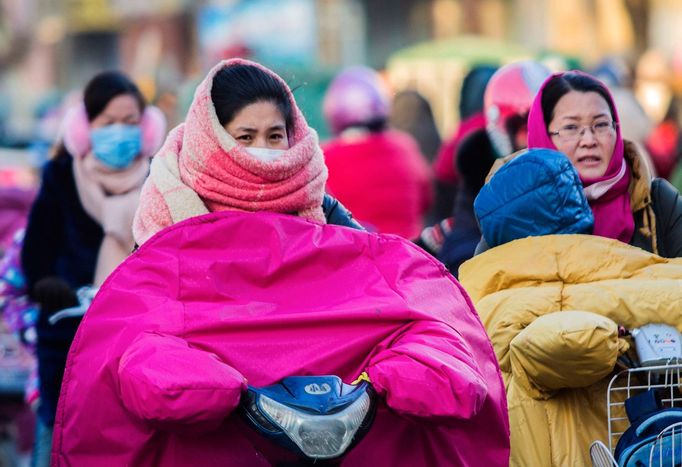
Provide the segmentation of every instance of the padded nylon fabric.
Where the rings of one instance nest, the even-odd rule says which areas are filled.
[[[346,456],[341,466],[416,466],[420,465],[503,466],[509,462],[509,436],[504,387],[490,341],[466,293],[443,266],[413,244],[396,236],[373,234],[339,226],[325,225],[288,215],[226,211],[188,219],[153,236],[107,279],[83,320],[70,351],[56,420],[52,461],[54,466],[109,465],[148,466],[267,466],[272,453],[234,410],[245,381],[256,386],[270,385],[287,376],[337,374],[348,384],[366,370],[381,400],[374,425],[367,436]]]
[[[568,158],[557,151],[542,149],[533,149],[525,152],[502,166],[481,190],[474,202],[474,209],[485,241],[491,248],[521,238],[553,234],[591,233],[594,221],[591,209],[583,193],[583,187],[577,172]]]
[[[681,310],[682,296],[682,259],[667,259],[612,239],[590,235],[555,235],[521,239],[489,250],[462,265],[459,276],[462,284],[469,293],[490,336],[504,377],[509,407],[513,466],[590,466],[589,445],[595,440],[607,441],[607,421],[606,404],[607,388],[618,356],[627,351],[632,341],[618,337],[617,325],[632,329],[650,323],[666,323],[682,330]]]

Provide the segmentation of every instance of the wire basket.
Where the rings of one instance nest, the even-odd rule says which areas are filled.
[[[594,441],[590,447],[590,455],[593,467],[618,467],[617,463],[608,447],[604,443],[600,441]]]
[[[625,400],[632,396],[654,388],[661,396],[661,401],[664,407],[682,407],[682,395],[680,391],[682,379],[682,363],[677,362],[665,365],[635,368],[622,371],[614,376],[609,384],[607,398],[608,428],[608,443],[610,452],[613,453],[618,440],[630,425],[625,409]]]
[[[649,458],[649,466],[666,467],[674,467],[682,465],[682,446],[680,446],[679,439],[682,435],[682,422],[677,422],[667,427],[659,433],[655,442],[650,451]]]

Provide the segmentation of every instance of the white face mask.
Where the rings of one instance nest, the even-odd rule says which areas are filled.
[[[282,149],[275,149],[256,147],[245,147],[244,149],[251,155],[262,162],[266,162],[267,163],[272,162],[278,159],[285,154],[286,150]]]

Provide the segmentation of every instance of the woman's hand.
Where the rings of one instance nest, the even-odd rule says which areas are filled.
[[[49,313],[73,306],[78,305],[78,299],[74,290],[61,278],[54,276],[50,276],[42,279],[37,282],[33,288],[32,295],[32,299],[39,304],[41,308],[41,312]]]
[[[144,332],[139,335],[121,357],[118,369],[119,389],[124,406],[135,416],[160,429],[194,435],[216,429],[238,406],[242,393],[246,388],[246,379],[234,368],[220,360],[218,356],[207,351],[190,346],[188,342],[178,337],[154,332]]]
[[[379,348],[368,364],[367,372],[374,388],[380,396],[384,397],[388,406],[399,413],[437,423],[447,423],[451,420],[468,419],[476,415],[486,399],[488,387],[467,343],[457,331],[443,323],[420,321],[405,327],[401,335],[392,341],[388,348]]]

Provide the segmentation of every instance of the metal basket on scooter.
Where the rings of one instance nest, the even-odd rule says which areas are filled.
[[[682,428],[677,418],[682,422],[682,338],[675,328],[663,325],[651,325],[642,328],[640,333],[633,332],[641,367],[627,369],[616,374],[609,383],[607,397],[608,445],[596,440],[589,449],[594,467],[601,467],[643,465],[659,467],[682,466]],[[656,402],[635,424],[631,424],[638,399],[643,400],[648,399]]]

